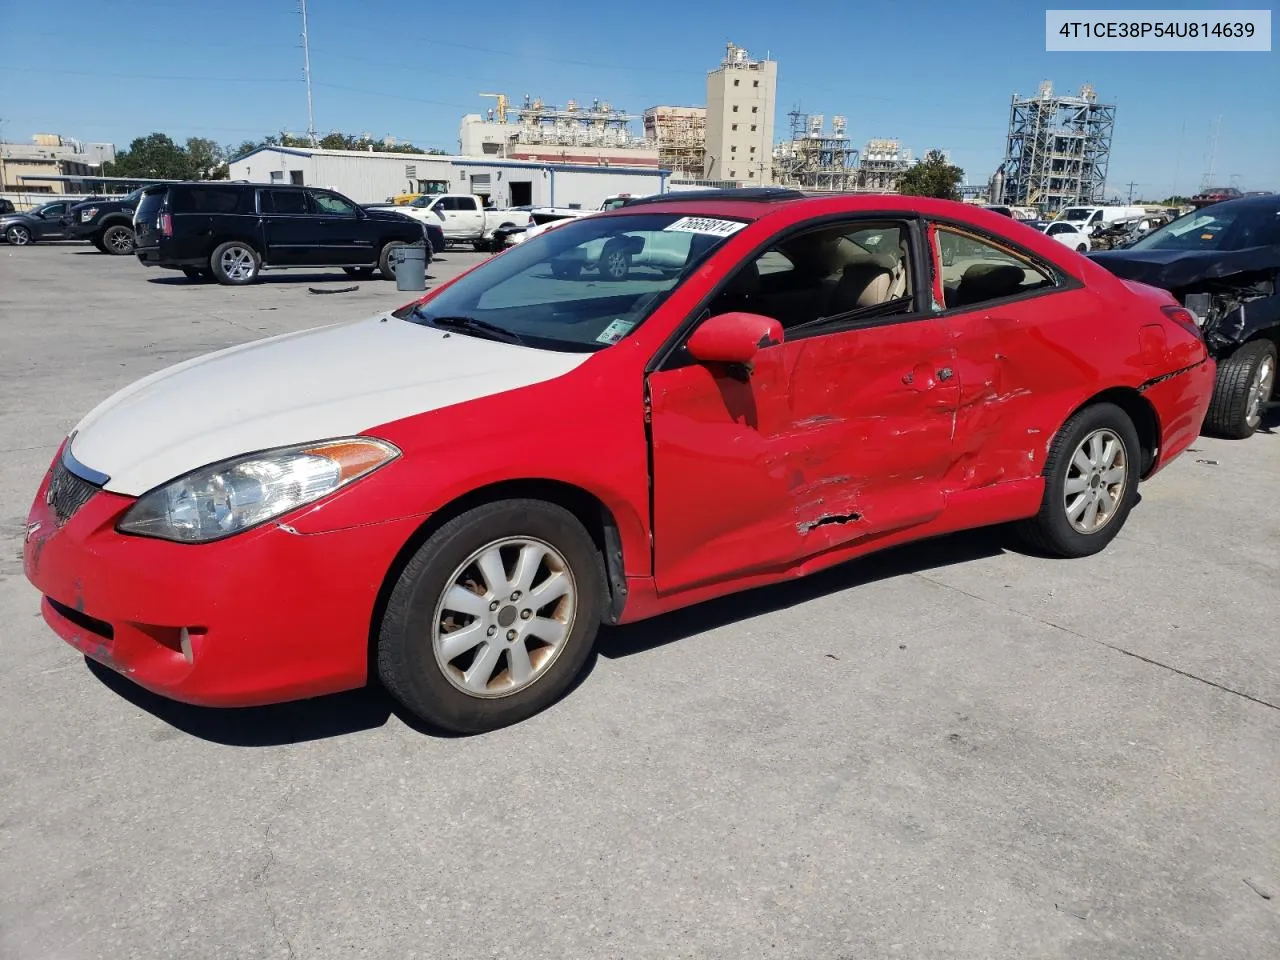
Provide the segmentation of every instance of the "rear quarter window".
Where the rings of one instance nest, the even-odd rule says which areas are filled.
[[[203,186],[180,189],[171,191],[170,210],[175,214],[201,213],[206,214],[245,214],[254,212],[254,191],[230,187]]]

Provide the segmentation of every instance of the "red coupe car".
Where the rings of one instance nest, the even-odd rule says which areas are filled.
[[[85,654],[164,696],[202,705],[254,705],[363,686],[371,663],[390,692],[424,721],[456,731],[480,732],[524,719],[561,697],[585,663],[600,625],[630,622],[721,595],[806,574],[890,545],[1015,520],[1038,550],[1069,558],[1099,552],[1120,532],[1143,481],[1183,451],[1199,433],[1216,375],[1194,317],[1163,291],[1120,279],[1037,230],[971,205],[898,196],[808,196],[780,189],[664,195],[572,222],[504,252],[394,313],[246,344],[183,363],[134,383],[92,410],[65,440],[39,489],[26,531],[25,566],[51,628]]]

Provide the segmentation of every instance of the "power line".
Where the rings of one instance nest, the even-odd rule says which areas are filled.
[[[182,81],[212,83],[236,82],[241,83],[299,83],[297,78],[265,78],[222,76],[207,77],[139,74],[126,74],[68,70],[60,67],[50,68],[36,68],[5,66],[0,66],[0,71],[7,71],[40,74],[81,76],[95,78],[106,78],[132,80]]]

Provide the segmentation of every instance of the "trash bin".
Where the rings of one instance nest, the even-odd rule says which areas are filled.
[[[426,274],[427,252],[424,244],[414,244],[396,248],[392,251],[393,265],[398,290],[407,291],[420,291],[426,289]]]

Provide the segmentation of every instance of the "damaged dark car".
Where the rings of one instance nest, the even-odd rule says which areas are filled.
[[[1094,253],[1090,258],[1120,277],[1168,290],[1195,316],[1218,367],[1216,387],[1204,424],[1206,431],[1223,437],[1241,439],[1255,433],[1276,390],[1277,353],[1280,346],[1280,195],[1266,195],[1226,201],[1186,214],[1123,249]]]

